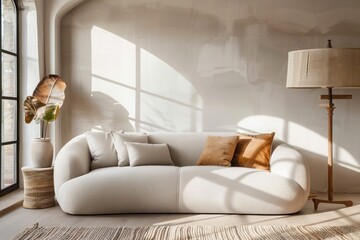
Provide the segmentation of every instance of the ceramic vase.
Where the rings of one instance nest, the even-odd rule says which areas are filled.
[[[51,167],[53,159],[53,147],[50,141],[50,138],[44,138],[46,139],[40,138],[35,138],[32,143],[31,156],[32,166],[36,168],[44,168]]]

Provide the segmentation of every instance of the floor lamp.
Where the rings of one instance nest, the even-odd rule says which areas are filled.
[[[329,94],[320,96],[320,100],[328,100],[328,103],[320,106],[327,108],[328,118],[328,198],[324,199],[313,198],[315,211],[320,203],[343,204],[348,207],[354,205],[351,200],[337,201],[333,200],[333,112],[335,108],[333,100],[338,99],[351,99],[353,95],[333,95],[332,88],[347,88],[360,87],[360,49],[332,48],[330,39],[328,43],[328,48],[293,51],[289,52],[288,57],[287,88],[326,88]]]

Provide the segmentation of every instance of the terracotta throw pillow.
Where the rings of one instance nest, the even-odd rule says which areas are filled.
[[[234,166],[253,168],[265,170],[270,170],[270,159],[272,146],[272,142],[275,134],[273,131],[273,133],[261,134],[257,135],[239,134],[239,137],[233,160],[231,161],[231,165]]]
[[[219,136],[208,136],[203,152],[198,160],[197,165],[206,165],[227,166],[231,166],[231,162],[238,140],[238,136],[223,137]]]

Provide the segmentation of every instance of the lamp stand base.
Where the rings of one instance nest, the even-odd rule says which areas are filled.
[[[313,198],[314,208],[316,210],[318,209],[318,205],[321,203],[338,204],[343,204],[347,207],[353,206],[353,202],[349,200],[339,201],[330,200],[322,199]]]

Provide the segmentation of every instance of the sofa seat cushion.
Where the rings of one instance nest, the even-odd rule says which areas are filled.
[[[300,185],[291,179],[262,170],[238,167],[202,166],[189,166],[180,168],[179,207],[180,212],[191,213],[242,213],[263,214],[284,214],[296,212],[303,207],[303,190]]]
[[[140,167],[112,167],[97,169],[86,174],[68,181],[61,186],[57,199],[63,211],[73,214],[101,214],[124,213],[164,213],[177,212],[178,208],[178,174],[179,168],[174,166],[142,166]]]

